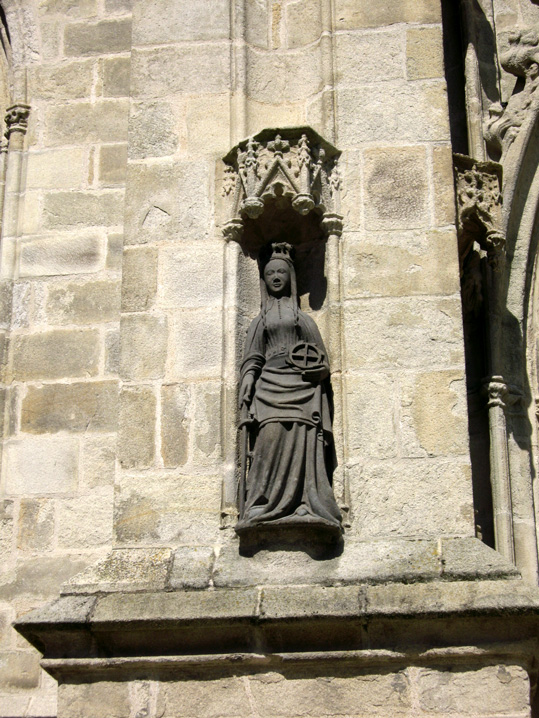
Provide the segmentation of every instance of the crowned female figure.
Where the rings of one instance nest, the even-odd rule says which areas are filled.
[[[332,430],[332,410],[327,353],[318,329],[312,318],[299,309],[295,271],[289,243],[272,244],[272,255],[263,268],[261,279],[261,312],[251,323],[247,336],[241,372],[239,397],[244,435],[249,441],[251,448],[249,470],[244,461],[240,493],[240,516],[235,530],[240,536],[255,527],[302,526],[322,529],[341,536],[341,516],[332,491],[331,478],[336,463]]]

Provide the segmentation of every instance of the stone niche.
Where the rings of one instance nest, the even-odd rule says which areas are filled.
[[[339,212],[339,198],[340,180],[338,169],[339,151],[308,126],[278,129],[266,129],[239,143],[226,155],[223,194],[229,198],[231,217],[224,223],[223,234],[226,240],[238,242],[245,254],[256,260],[272,242],[287,242],[295,247],[299,295],[309,294],[310,307],[319,309],[325,299],[326,282],[324,264],[325,240],[334,235],[338,237],[342,231],[342,218]]]
[[[232,408],[236,401],[237,383],[247,325],[259,312],[260,296],[258,286],[260,273],[274,243],[286,243],[292,247],[301,310],[311,314],[321,332],[328,351],[331,368],[336,369],[341,366],[340,345],[338,330],[340,306],[339,243],[343,224],[340,212],[340,178],[338,168],[339,151],[310,127],[266,129],[240,142],[223,157],[225,166],[222,190],[228,216],[221,227],[227,244],[225,275],[234,278],[233,294],[236,298],[235,306],[231,308],[233,336],[225,331],[224,342],[234,346],[234,351],[225,351],[231,382],[224,390],[229,396],[228,404]],[[235,470],[225,475],[224,527],[234,525],[241,468],[241,446],[237,446],[237,417],[233,409],[224,417],[225,444],[228,433],[230,463],[235,465]],[[342,513],[347,516],[346,493],[340,466],[333,478],[334,491]],[[337,452],[342,452],[343,440],[340,413],[333,426]],[[340,375],[333,379],[333,389],[338,405],[341,392]],[[250,287],[252,291],[244,292],[243,287]]]

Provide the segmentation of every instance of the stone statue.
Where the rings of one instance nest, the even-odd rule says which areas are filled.
[[[243,449],[239,503],[240,515],[235,530],[240,536],[248,534],[251,530],[296,528],[305,529],[309,535],[341,537],[341,516],[332,491],[331,478],[336,463],[332,430],[332,400],[327,353],[318,329],[312,318],[299,309],[294,265],[289,243],[272,244],[272,254],[261,272],[261,312],[251,323],[247,336],[241,374],[239,395]]]

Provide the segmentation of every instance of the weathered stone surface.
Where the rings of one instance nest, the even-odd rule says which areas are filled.
[[[212,577],[215,587],[240,586],[281,586],[302,584],[309,585],[338,586],[344,584],[354,585],[366,582],[403,581],[419,581],[436,579],[441,573],[441,560],[435,540],[427,541],[398,540],[388,541],[359,542],[348,536],[345,541],[343,553],[336,557],[327,557],[323,560],[318,560],[301,551],[293,552],[282,550],[263,550],[250,557],[239,556],[237,541],[233,541],[222,547],[216,561]]]
[[[99,271],[103,267],[105,259],[104,241],[99,235],[91,235],[42,237],[30,240],[26,240],[21,243],[20,273],[23,277],[46,276],[91,273]]]
[[[358,453],[365,457],[391,458],[397,456],[397,435],[395,431],[397,413],[396,398],[398,391],[394,377],[383,374],[369,374],[360,376],[348,377],[345,384],[347,397],[348,427],[347,444],[350,448],[350,452]]]
[[[413,429],[417,443],[426,456],[468,454],[466,390],[463,370],[454,371],[446,370],[444,371],[420,373],[404,382],[401,413],[405,421],[409,418],[409,424]],[[409,436],[409,444],[413,445]]]
[[[375,232],[359,235],[355,233],[346,233],[344,244],[344,279],[347,296],[399,296],[447,294],[452,295],[459,291],[457,265],[457,241],[454,230],[447,231],[409,232]]]
[[[105,485],[112,485],[114,480],[115,470],[116,448],[116,435],[108,436],[90,435],[85,437],[82,446],[81,469],[80,485],[88,489],[92,489],[98,486]]]
[[[421,670],[419,677],[419,701],[422,710],[437,714],[493,715],[514,714],[525,715],[529,709],[529,678],[527,673],[521,666],[500,665],[480,668],[475,673],[438,670],[429,668]]]
[[[60,192],[48,193],[44,198],[43,214],[45,227],[52,229],[61,229],[76,227],[98,225],[102,226],[121,225],[123,220],[123,195],[119,192],[109,192],[104,193],[84,192]]]
[[[32,152],[28,155],[27,178],[27,188],[35,188],[59,189],[64,188],[80,188],[84,183],[87,176],[87,154],[84,150],[76,148],[67,150],[61,149],[42,152]]]
[[[225,677],[221,678],[215,678],[202,682],[198,680],[188,680],[184,682],[173,682],[164,687],[166,705],[174,706],[174,710],[167,710],[165,714],[166,718],[171,718],[174,713],[179,716],[200,716],[206,718],[220,718],[247,715],[252,711],[248,695],[241,677]]]
[[[107,249],[106,268],[113,271],[120,271],[122,268],[123,242],[123,234],[112,233],[108,235]]]
[[[107,12],[116,13],[130,13],[132,9],[133,4],[133,0],[105,0],[105,8]]]
[[[25,282],[19,281],[13,284],[11,300],[11,307],[6,308],[6,314],[3,315],[6,326],[11,318],[11,328],[15,329],[28,328],[30,321],[30,315],[32,313],[32,293],[35,297],[39,296],[39,290],[35,291],[30,282]]]
[[[209,591],[189,592],[154,592],[147,594],[133,594],[129,596],[119,594],[107,596],[98,601],[93,617],[97,621],[106,621],[115,620],[118,615],[129,615],[135,620],[162,620],[163,616],[179,620],[193,620],[203,616],[214,619],[252,618],[257,614],[257,605],[259,601],[259,591],[255,589],[235,589],[224,592]]]
[[[249,120],[249,126],[254,134],[267,127],[288,126],[301,126],[305,121],[305,115],[304,102],[299,101],[292,103],[269,103],[256,100],[252,98],[245,98],[246,107]]]
[[[7,607],[0,610],[0,648],[3,649],[11,647],[11,626],[14,616],[14,611],[10,608]]]
[[[180,384],[164,385],[161,391],[161,454],[165,468],[171,468],[184,465],[187,461],[189,448],[189,428],[190,424],[188,410],[190,395],[188,386]]]
[[[0,684],[7,689],[21,689],[26,690],[38,687],[40,670],[39,665],[39,656],[32,652],[14,651],[0,653]]]
[[[151,3],[137,2],[134,7],[134,20],[133,43],[137,45],[156,45],[168,43],[185,41],[226,40],[229,36],[229,4],[227,0],[215,0],[211,4],[199,3],[178,4],[175,0],[157,0]]]
[[[91,557],[81,557],[80,552],[75,554],[63,553],[55,556],[41,555],[22,559],[17,562],[16,569],[11,575],[11,582],[0,584],[0,600],[12,601],[15,597],[19,603],[25,597],[33,597],[30,606],[35,605],[35,599],[50,600],[57,597],[61,585],[86,567]]]
[[[120,332],[118,327],[106,332],[105,337],[105,373],[110,374],[116,377],[119,375],[120,367]]]
[[[166,357],[167,335],[167,322],[165,317],[146,314],[142,315],[125,315],[121,321],[121,372],[124,379],[133,380],[161,378],[163,376]]]
[[[139,386],[141,387],[124,387],[120,395],[119,444],[119,456],[122,467],[127,468],[146,468],[152,465],[155,454],[156,397],[151,387]]]
[[[122,281],[122,310],[126,312],[138,312],[147,310],[153,305],[157,289],[157,275],[158,253],[155,247],[140,246],[138,247],[126,247],[123,258]]]
[[[92,593],[104,591],[121,591],[162,590],[165,586],[166,579],[170,568],[172,553],[169,548],[131,548],[127,549],[115,549],[106,557],[69,580],[63,588],[63,594],[78,593]]]
[[[48,290],[46,309],[48,319],[51,324],[98,324],[119,320],[120,298],[120,283],[116,281],[94,281],[81,284],[73,282],[53,286]]]
[[[48,437],[34,436],[8,442],[4,450],[6,459],[6,490],[8,494],[21,495],[29,495],[68,494],[74,490],[77,484],[79,444],[77,439],[68,437]]]
[[[290,48],[298,48],[316,41],[320,36],[322,32],[322,20],[320,3],[316,0],[299,0],[301,1],[290,4],[285,7],[287,38],[287,46]]]
[[[430,81],[404,84],[400,82],[390,81],[363,86],[356,89],[346,88],[337,91],[338,100],[337,111],[340,130],[340,148],[356,147],[365,142],[410,142],[447,141],[449,134],[446,90],[445,83]],[[362,108],[362,112],[357,112],[358,107]],[[388,103],[388,97],[392,97],[392,101]]]
[[[45,110],[45,128],[47,144],[51,146],[63,144],[84,144],[88,142],[125,142],[127,138],[127,117],[128,105],[127,100],[101,100],[95,103],[83,102],[72,104],[64,104],[56,103]]]
[[[230,120],[230,100],[228,95],[221,95],[211,95],[189,98],[187,103],[185,120],[186,126],[186,144],[189,151],[195,153],[221,155],[228,152],[230,137],[226,135]]]
[[[113,500],[114,502],[113,490],[112,486],[100,486],[88,493],[84,493],[77,497],[58,501],[57,512],[58,535],[57,540],[59,549],[93,548],[111,544],[112,538]]]
[[[14,525],[14,501],[9,499],[0,500],[0,556],[4,562],[11,558],[13,547]]]
[[[433,27],[411,28],[407,29],[406,44],[406,63],[408,79],[412,80],[438,78],[444,76],[443,55],[442,32],[441,26],[431,26]]]
[[[380,537],[416,536],[425,538],[446,535],[473,536],[473,506],[471,492],[470,467],[466,460],[403,459],[365,462],[361,468],[351,472],[351,499],[355,517],[353,533],[364,540]],[[417,477],[417,470],[421,470],[421,482]]]
[[[356,29],[370,27],[376,27],[404,22],[429,23],[441,23],[441,12],[439,0],[393,0],[384,4],[359,3],[354,0],[336,0],[336,20],[338,29]]]
[[[64,36],[64,51],[67,56],[78,56],[107,54],[127,52],[131,47],[131,19],[119,19],[102,21],[95,24],[86,22],[82,23],[73,23],[66,26]]]
[[[177,113],[176,106],[169,102],[152,100],[154,101],[143,101],[134,103],[130,116],[130,131],[129,156],[133,159],[142,159],[152,157],[160,157],[174,154],[179,144],[179,133],[176,128],[177,122],[175,115]]]
[[[443,566],[442,570],[443,576],[452,579],[473,581],[478,579],[493,578],[512,578],[520,576],[516,567],[495,550],[487,546],[477,538],[442,538],[441,543],[441,554]]]
[[[215,420],[220,414],[221,409],[222,387],[219,382],[203,382],[194,385],[194,393],[195,405],[193,415],[193,430],[195,437],[195,460],[202,465],[207,464],[212,461],[220,462],[221,430],[221,422]]]
[[[183,381],[186,377],[193,378],[198,377],[215,378],[219,375],[220,369],[222,349],[221,340],[221,330],[222,314],[216,310],[185,310],[174,314],[172,326],[170,332],[170,346],[167,361],[167,377],[173,381]]]
[[[131,91],[134,98],[149,97],[162,97],[179,93],[189,94],[226,92],[229,84],[229,52],[228,43],[219,43],[179,46],[165,46],[157,49],[145,50],[132,50]]]
[[[47,685],[46,680],[42,680],[39,693],[31,698],[28,711],[34,715],[44,716],[57,715],[57,689],[56,685]],[[43,676],[43,671],[41,671],[41,676]]]
[[[306,47],[301,52],[287,53],[278,53],[251,48],[247,48],[247,60],[249,68],[247,79],[246,93],[248,97],[259,102],[274,104],[281,102],[288,103],[304,100],[322,90],[323,86],[323,79],[319,71],[320,53],[319,44]]]
[[[123,476],[118,483],[114,528],[116,541],[121,544],[157,542],[167,545],[181,544],[192,545],[206,545],[216,543],[220,532],[217,518],[220,507],[221,478],[217,476],[183,474],[167,477],[155,473],[151,476]]]
[[[214,551],[212,547],[204,546],[197,546],[193,547],[180,547],[174,552],[174,556],[169,578],[169,582],[171,587],[176,590],[181,589],[200,589],[207,588],[209,585],[214,558]]]
[[[93,81],[94,61],[70,62],[65,64],[49,66],[45,65],[29,68],[29,82],[32,88],[32,97],[36,100],[44,99],[56,101],[78,99],[86,99]]]
[[[123,718],[130,713],[129,688],[129,683],[99,681],[99,682],[80,685],[74,684],[65,684],[59,689],[58,698],[58,704],[59,714],[68,718],[86,718],[88,714],[88,707],[91,706],[93,718]]]
[[[58,62],[61,52],[61,44],[63,32],[63,24],[58,17],[51,16],[51,19],[42,19],[41,23],[42,37],[42,57],[45,62]]]
[[[90,17],[96,15],[97,11],[97,0],[41,0],[39,8],[42,13],[47,15],[52,14],[57,14],[71,19],[75,18]]]
[[[103,93],[104,97],[125,97],[129,96],[130,75],[130,58],[117,57],[103,59]]]
[[[394,148],[390,149],[374,149],[365,151],[365,194],[364,199],[366,228],[370,230],[395,228],[408,229],[427,226],[429,222],[428,209],[427,159],[425,147],[412,147]]]
[[[36,334],[22,335],[13,338],[13,379],[21,381],[47,379],[55,379],[71,377],[88,377],[97,375],[100,350],[99,336],[97,330],[53,330]]]
[[[23,693],[14,694],[13,692],[5,693],[0,693],[0,705],[10,705],[10,714],[21,715],[25,715],[23,714],[29,710],[30,698],[27,691]]]
[[[21,218],[21,229],[23,234],[32,235],[36,235],[40,234],[42,230],[41,225],[41,192],[37,190],[29,190],[25,193],[23,205],[24,207],[24,212]]]
[[[313,716],[335,715],[388,715],[389,710],[392,716],[407,715],[411,709],[411,694],[409,682],[404,672],[393,674],[377,674],[341,676],[309,678],[288,678],[276,672],[256,674],[250,677],[249,684],[257,710],[261,716],[293,716],[306,715],[305,711],[306,707]]]
[[[22,402],[21,421],[21,431],[28,433],[52,433],[60,431],[82,432],[93,431],[114,431],[117,426],[118,382],[110,381],[108,382],[88,382],[68,384],[49,384],[38,386],[30,386]]]
[[[102,146],[100,151],[99,166],[99,180],[102,185],[107,186],[112,186],[125,183],[127,159],[127,144],[117,144],[119,145]]]
[[[455,221],[455,195],[453,173],[453,164],[451,146],[449,144],[433,147],[433,157],[434,203],[434,210],[437,225],[453,224]]]
[[[216,242],[207,242],[203,244],[193,242],[160,249],[160,268],[158,284],[159,288],[160,304],[164,306],[192,308],[203,307],[217,307],[221,305],[223,292],[222,245]]]
[[[19,514],[17,544],[18,549],[23,551],[27,550],[44,552],[51,549],[55,530],[55,509],[54,502],[49,499],[37,499],[23,498],[20,503]]]
[[[454,366],[462,368],[463,353],[460,296],[443,298],[431,298],[372,299],[358,300],[345,311],[346,360],[349,369],[380,368],[394,369],[398,367],[415,368],[445,369]]]
[[[404,53],[402,39],[402,31],[399,27],[382,32],[355,34],[336,35],[337,70],[337,78],[340,86],[355,86],[382,81],[403,79],[404,69]]]
[[[165,162],[154,164],[139,164],[128,166],[128,188],[126,194],[126,244],[139,244],[169,239],[192,240],[199,241],[207,237],[211,225],[210,204],[208,195],[210,185],[209,164],[200,162],[178,161],[173,163]]]
[[[13,283],[9,280],[0,281],[0,328],[8,328],[11,311],[12,303]]]

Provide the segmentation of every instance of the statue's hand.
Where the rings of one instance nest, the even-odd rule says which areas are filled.
[[[239,397],[239,402],[240,408],[245,404],[249,405],[251,403],[255,382],[254,376],[251,374],[247,374],[244,378],[240,388]]]

